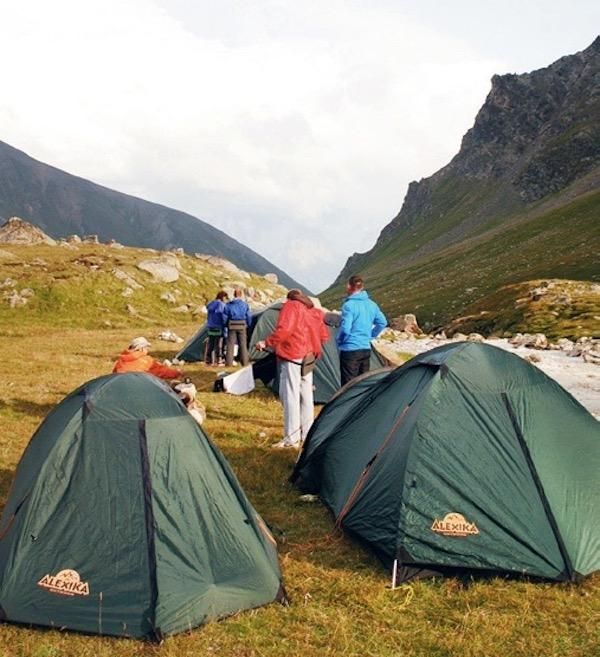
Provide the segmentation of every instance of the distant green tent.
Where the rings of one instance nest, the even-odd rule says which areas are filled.
[[[258,352],[253,347],[258,341],[263,340],[271,334],[275,327],[282,304],[276,303],[255,315],[248,334],[248,342],[250,357],[255,364],[254,371],[255,378],[260,379],[276,393],[278,380],[276,373],[276,367],[275,358],[267,352]],[[339,353],[335,340],[338,327],[329,325],[330,338],[324,346],[322,357],[317,361],[313,376],[315,391],[314,395],[316,404],[326,403],[334,395],[341,385],[341,378],[339,364]],[[202,361],[208,338],[208,330],[205,324],[188,342],[177,355],[178,358],[188,362]],[[371,355],[371,369],[377,369],[387,364],[386,358],[373,348]]]
[[[559,384],[516,355],[485,344],[458,343],[428,351],[391,372],[377,372],[352,382],[325,406],[313,426],[291,479],[304,491],[317,492],[336,517],[336,523],[368,545],[390,567],[397,566],[397,581],[428,572],[484,571],[494,573],[520,573],[552,580],[573,580],[600,570],[600,424]]]
[[[20,462],[0,524],[0,615],[3,620],[110,635],[155,638],[191,629],[207,621],[284,598],[275,545],[266,525],[250,504],[224,458],[165,383],[147,374],[134,373],[105,376],[87,383],[64,399],[47,417],[32,438]]]

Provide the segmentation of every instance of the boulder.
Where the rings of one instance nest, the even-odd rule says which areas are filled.
[[[475,333],[470,333],[467,338],[467,341],[472,342],[482,343],[484,342],[484,338],[481,334]]]
[[[278,284],[278,277],[276,274],[272,273],[268,273],[263,276],[266,280],[272,284]]]
[[[418,325],[416,317],[414,314],[405,314],[405,315],[391,319],[390,326],[395,329],[401,331],[414,335],[423,335],[423,332]]]
[[[98,235],[85,235],[82,240],[83,243],[90,244],[98,244],[100,243],[98,237]]]
[[[167,283],[171,283],[177,281],[179,278],[179,267],[172,261],[177,260],[173,255],[170,259],[166,256],[160,259],[144,260],[137,264],[138,268],[151,274],[156,281]]]

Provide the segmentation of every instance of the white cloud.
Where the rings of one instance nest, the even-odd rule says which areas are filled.
[[[426,27],[390,6],[375,9],[351,0],[288,2],[265,0],[247,4],[137,0],[54,0],[50,2],[22,0],[18,3],[1,2],[0,53],[3,63],[3,93],[0,102],[1,139],[42,160],[114,188],[185,210],[225,229],[306,284],[320,290],[333,279],[350,254],[370,248],[380,229],[399,211],[408,181],[431,174],[451,158],[488,92],[490,76],[506,67],[496,59],[483,57],[465,41]]]

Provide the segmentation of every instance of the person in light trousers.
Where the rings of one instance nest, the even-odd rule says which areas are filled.
[[[279,373],[279,394],[284,410],[284,437],[272,447],[277,448],[299,448],[306,437],[314,419],[313,374],[310,363],[315,361],[321,350],[321,343],[315,345],[315,334],[320,335],[323,342],[328,334],[321,315],[317,317],[309,311],[314,307],[312,301],[298,290],[289,290],[287,300],[280,311],[274,332],[266,339],[255,344],[258,350],[272,348],[277,356]],[[323,323],[323,328],[315,329],[312,324]]]

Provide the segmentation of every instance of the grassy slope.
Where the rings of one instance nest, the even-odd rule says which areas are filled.
[[[595,192],[562,207],[534,217],[521,217],[408,264],[396,257],[394,249],[387,250],[364,272],[369,290],[390,317],[413,311],[422,323],[440,327],[463,313],[469,305],[497,290],[502,286],[545,277],[584,280],[600,280],[600,223],[597,218],[600,211],[600,192]],[[343,292],[339,286],[322,295],[324,302],[334,306],[338,304]]]
[[[140,656],[181,657],[204,655],[255,657],[338,655],[346,657],[482,657],[594,657],[600,654],[600,577],[594,576],[578,586],[495,580],[463,586],[453,579],[416,582],[392,592],[388,587],[389,576],[372,556],[341,534],[334,532],[330,516],[319,504],[302,505],[297,494],[285,484],[295,455],[270,450],[268,445],[280,436],[282,421],[280,404],[263,389],[240,399],[210,392],[214,373],[197,364],[186,368],[199,388],[208,412],[206,429],[227,456],[255,507],[278,531],[280,557],[286,585],[294,603],[288,609],[274,604],[168,639],[159,648],[140,642],[5,625],[0,625],[0,656],[5,657],[126,657]],[[0,394],[0,501],[3,505],[18,460],[36,426],[56,403],[82,382],[109,371],[116,354],[132,335],[147,332],[146,324],[119,329],[88,330],[21,325],[18,331],[0,333],[3,373]],[[187,323],[171,327],[184,337],[195,331],[195,324]],[[176,346],[158,347],[155,356],[173,356]]]
[[[143,321],[147,324],[165,327],[174,322],[181,321],[181,316],[173,312],[175,307],[187,303],[201,306],[213,298],[220,287],[239,281],[258,290],[284,291],[258,275],[243,279],[234,272],[224,271],[196,258],[185,256],[177,257],[181,267],[179,280],[172,283],[156,282],[150,274],[137,268],[136,264],[143,260],[160,258],[161,254],[143,249],[116,249],[103,245],[82,244],[76,250],[42,245],[30,246],[0,245],[0,287],[7,277],[15,281],[17,290],[30,287],[34,293],[27,305],[12,309],[0,298],[0,328],[18,328],[22,324],[90,328],[134,326]],[[128,284],[114,277],[113,269],[118,269],[133,277],[144,289],[135,289],[131,296],[125,297],[121,294]],[[159,298],[165,291],[175,295],[177,301],[173,304]],[[128,305],[133,306],[139,315],[133,317],[127,310]],[[12,288],[4,287],[0,289],[0,297]],[[202,323],[204,316],[198,315],[198,321]]]

